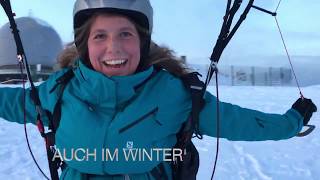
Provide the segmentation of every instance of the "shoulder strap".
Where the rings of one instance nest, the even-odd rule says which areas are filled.
[[[192,72],[182,76],[181,78],[186,88],[190,90],[192,101],[192,107],[191,116],[185,124],[183,128],[183,131],[189,131],[194,132],[196,136],[200,139],[202,139],[202,135],[200,134],[199,127],[199,115],[205,103],[203,96],[204,83],[200,80],[198,76],[202,76],[197,72]]]
[[[68,71],[56,80],[56,84],[54,86],[50,91],[51,94],[60,84],[60,86],[58,94],[58,99],[56,103],[52,114],[50,111],[46,111],[49,120],[48,127],[49,131],[43,135],[46,141],[47,159],[48,159],[49,169],[51,176],[52,180],[58,180],[59,178],[58,171],[59,167],[62,167],[62,163],[63,163],[60,158],[54,158],[55,148],[55,134],[60,122],[61,112],[61,100],[63,92],[65,88],[68,83],[72,78],[74,74],[72,69],[69,69]]]
[[[177,134],[177,142],[175,148],[181,149],[184,153],[182,159],[177,158],[173,161],[172,166],[172,172],[173,179],[178,179],[195,180],[198,171],[199,165],[199,155],[197,150],[193,144],[191,140],[194,133],[199,139],[202,139],[202,135],[200,134],[199,127],[199,115],[205,103],[203,96],[204,92],[204,83],[198,78],[199,72],[193,72],[184,75],[180,77],[184,84],[184,85],[190,92],[192,100],[192,108],[191,113],[187,121],[183,125],[180,130]]]
[[[55,132],[59,125],[61,116],[61,102],[62,96],[66,86],[70,80],[74,77],[74,74],[73,69],[69,69],[68,71],[56,80],[56,84],[55,85],[50,91],[51,94],[59,85],[58,96],[58,98],[53,110],[52,114],[52,118],[50,123],[49,128],[50,129],[55,133]],[[50,126],[51,124],[51,128]]]
[[[61,113],[61,100],[63,93],[64,90],[69,81],[71,80],[74,75],[73,69],[69,69],[69,70],[57,79],[56,78],[56,83],[53,88],[48,92],[51,93],[56,90],[56,89],[60,84],[60,87],[58,93],[58,97],[57,101],[55,105],[52,114],[50,111],[46,110],[46,113],[48,117],[49,121],[48,125],[48,129],[53,133],[53,138],[54,138],[55,132],[59,125]],[[52,140],[52,138],[50,138],[46,140],[52,141],[51,145],[52,143],[54,146],[55,142],[54,139]],[[47,137],[48,135],[50,133],[47,133]]]

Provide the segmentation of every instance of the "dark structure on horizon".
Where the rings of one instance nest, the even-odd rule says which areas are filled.
[[[30,17],[22,17],[16,19],[17,25],[19,29],[21,38],[28,61],[31,69],[32,75],[35,81],[40,81],[44,80],[53,72],[53,68],[56,63],[56,59],[58,54],[63,48],[61,39],[56,31],[48,24],[42,20],[36,18]],[[22,81],[22,77],[16,56],[16,47],[10,27],[9,22],[0,28],[0,82],[5,83],[18,83]]]

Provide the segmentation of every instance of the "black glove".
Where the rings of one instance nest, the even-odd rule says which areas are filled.
[[[306,125],[307,125],[313,113],[317,111],[317,107],[316,106],[312,101],[311,99],[303,98],[305,99],[299,98],[292,106],[292,108],[296,110],[304,117],[303,124]]]

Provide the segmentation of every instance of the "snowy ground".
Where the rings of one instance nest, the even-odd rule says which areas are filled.
[[[320,155],[317,150],[320,150],[319,132],[320,126],[320,113],[316,113],[310,122],[318,127],[312,134],[307,137],[301,138],[293,138],[289,140],[277,141],[253,142],[235,142],[227,141],[222,139],[220,144],[219,157],[215,177],[218,180],[272,180],[313,180],[320,179]],[[0,179],[43,179],[32,160],[28,151],[24,135],[23,126],[15,123],[10,123],[0,119]],[[280,113],[284,113],[292,104],[298,96],[297,88],[289,87],[242,87],[220,86],[220,95],[222,101],[234,103],[242,106],[267,112]],[[198,175],[198,180],[206,180],[210,179],[212,166],[214,160],[216,139],[209,137],[205,137],[203,141],[195,140],[195,143],[200,153],[200,169]],[[37,131],[36,126],[28,126],[29,137],[33,151],[41,167],[48,173],[46,158],[43,141]],[[315,103],[320,107],[320,85],[307,87],[302,89],[306,97],[312,98]],[[210,92],[214,92],[214,88],[209,88]]]

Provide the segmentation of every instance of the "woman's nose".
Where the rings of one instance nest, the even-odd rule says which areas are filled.
[[[106,49],[108,54],[113,53],[120,53],[121,51],[121,44],[117,38],[111,37],[107,40],[106,44],[107,48]]]

